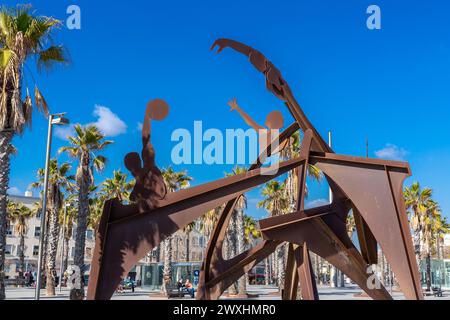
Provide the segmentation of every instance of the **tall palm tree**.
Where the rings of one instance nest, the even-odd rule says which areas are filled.
[[[66,62],[63,46],[53,46],[51,40],[51,34],[60,25],[59,21],[50,17],[37,16],[32,13],[30,6],[18,6],[14,8],[0,7],[0,300],[5,299],[4,274],[4,250],[6,243],[7,190],[9,185],[10,157],[13,150],[11,143],[14,135],[23,133],[25,125],[31,126],[33,106],[45,114],[49,113],[46,102],[37,86],[34,87],[34,103],[31,97],[29,88],[24,85],[26,65],[27,60],[36,62],[38,69],[48,69],[56,63]]]
[[[19,260],[19,277],[23,278],[24,273],[25,269],[25,238],[28,231],[28,219],[33,215],[33,211],[23,204],[20,204],[8,201],[7,209],[8,214],[8,218],[11,224],[15,224],[15,232],[20,238],[18,250]]]
[[[414,182],[410,187],[404,187],[404,197],[405,203],[409,216],[410,224],[413,231],[413,239],[416,258],[418,264],[420,267],[421,246],[423,239],[424,231],[424,217],[427,211],[427,207],[432,196],[432,190],[429,188],[424,188],[423,190],[418,182]]]
[[[201,231],[208,241],[214,229],[214,228],[218,221],[221,212],[223,208],[219,207],[214,209],[210,210],[203,215],[201,219],[200,231]]]
[[[190,223],[183,228],[183,232],[184,232],[186,237],[185,246],[185,256],[186,262],[189,262],[190,260],[190,233],[194,230],[196,226],[196,222],[194,221]]]
[[[51,159],[49,166],[48,193],[47,204],[48,228],[48,241],[46,251],[46,291],[48,296],[54,296],[55,292],[56,278],[57,274],[56,269],[56,260],[60,226],[58,222],[60,213],[64,200],[64,191],[70,191],[73,187],[74,176],[68,174],[72,166],[68,163],[63,163],[59,166],[56,159]],[[36,188],[44,186],[45,169],[42,168],[37,171],[38,181],[32,184],[31,187]]]
[[[288,172],[286,182],[285,180],[286,190],[286,195],[288,199],[289,203],[289,210],[292,212],[296,211],[298,197],[299,191],[298,185],[299,187],[298,178],[299,169],[297,166],[296,168]],[[297,157],[300,155],[301,145],[302,139],[300,135],[300,131],[297,131],[290,137],[288,146],[282,151],[282,156],[288,159],[292,159]],[[323,178],[323,174],[315,165],[308,164],[307,170],[307,174],[308,178],[320,182]],[[319,256],[315,256],[316,275],[319,275],[321,271],[320,269],[321,259]],[[305,185],[305,192],[306,198],[308,195],[308,187],[309,186]]]
[[[229,228],[228,232],[231,232],[233,236],[228,237],[232,240],[229,244],[229,248],[233,248],[234,252],[230,252],[230,257],[241,253],[245,251],[244,216],[244,211],[247,207],[247,199],[244,194],[239,197],[233,212],[233,216],[234,222],[230,225],[235,227],[235,229]],[[244,276],[238,280],[237,290],[240,295],[246,294],[246,277]],[[237,166],[238,167],[233,168],[231,172],[226,174],[226,176],[233,176],[243,174],[248,171],[245,168]]]
[[[61,266],[62,270],[67,270],[68,266],[69,252],[69,242],[72,236],[73,230],[73,226],[76,220],[77,212],[77,207],[74,205],[76,201],[76,194],[74,194],[72,189],[72,192],[68,195],[64,201],[65,210],[60,210],[59,221],[60,227],[64,226],[64,232],[62,235],[62,240],[64,243],[63,262]],[[59,280],[62,281],[62,279]]]
[[[245,249],[250,248],[253,242],[261,237],[261,234],[257,227],[257,223],[254,218],[248,215],[244,215],[244,237]],[[245,278],[246,285],[247,284],[249,284],[249,280],[248,273],[246,273]]]
[[[438,214],[437,214],[432,227],[433,231],[433,236],[435,248],[437,259],[442,259],[443,257],[442,247],[441,244],[443,240],[444,235],[450,233],[450,225],[447,221],[446,217],[443,217],[441,213],[440,213]]]
[[[286,190],[289,202],[290,210],[295,211],[295,209],[299,191],[298,188],[298,173],[299,168],[297,166],[294,170],[289,171],[286,182]],[[283,150],[282,154],[284,158],[291,159],[295,158],[300,155],[301,145],[301,141],[300,132],[298,131],[290,137],[288,146]],[[307,173],[308,177],[314,180],[319,181],[323,180],[323,173],[315,166],[311,164],[308,164]],[[306,186],[306,196],[308,193],[308,189]]]
[[[183,188],[188,187],[190,182],[193,179],[187,175],[187,171],[176,172],[171,166],[162,170],[162,175],[167,188],[168,192],[175,192]],[[173,258],[172,245],[172,236],[170,236],[165,239],[163,243],[164,253],[163,276],[163,284],[162,289],[165,293],[166,289],[166,285],[170,283],[172,275],[172,262]]]
[[[113,142],[109,140],[105,140],[105,137],[94,124],[83,127],[78,124],[74,127],[76,135],[68,137],[70,146],[60,148],[59,152],[66,152],[72,157],[78,160],[78,165],[76,173],[76,187],[78,198],[78,209],[75,248],[74,264],[80,268],[81,276],[81,289],[72,289],[71,294],[71,299],[82,299],[84,296],[84,262],[85,248],[86,232],[89,214],[89,199],[94,181],[93,174],[94,170],[100,171],[105,167],[106,161],[106,157],[94,153],[103,150]]]
[[[270,216],[276,216],[284,214],[289,211],[289,199],[285,191],[286,185],[285,181],[282,183],[276,180],[272,180],[266,184],[262,192],[264,199],[258,203],[258,207],[266,209],[269,213]],[[284,287],[285,267],[285,263],[286,249],[284,245],[278,247],[276,253],[276,259],[272,259],[277,262],[276,269],[276,275],[278,286],[280,290]],[[266,274],[269,274],[268,270],[266,270]]]
[[[438,204],[434,200],[430,200],[427,204],[426,212],[423,218],[424,232],[425,259],[426,265],[426,279],[427,291],[431,291],[431,248],[433,240],[434,232],[433,228],[440,216],[441,212]]]

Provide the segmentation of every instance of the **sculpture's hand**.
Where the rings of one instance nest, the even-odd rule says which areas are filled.
[[[218,47],[217,53],[219,53],[225,48],[229,46],[228,42],[230,42],[226,39],[220,38],[222,39],[217,39],[213,44],[210,49],[210,50],[214,50],[217,45]]]
[[[235,98],[234,98],[228,102],[228,104],[231,108],[230,112],[231,111],[233,111],[238,109],[239,107],[237,103],[237,99]]]

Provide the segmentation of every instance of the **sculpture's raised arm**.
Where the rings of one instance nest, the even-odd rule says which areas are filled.
[[[218,53],[227,47],[231,48],[247,56],[256,69],[264,74],[266,82],[266,88],[275,95],[275,96],[284,101],[290,112],[303,131],[310,129],[313,131],[313,137],[312,147],[314,151],[328,152],[332,152],[332,150],[320,135],[301,109],[299,104],[292,93],[288,83],[283,78],[280,71],[260,52],[244,44],[234,40],[221,38],[215,41],[211,47],[211,50],[218,46]]]

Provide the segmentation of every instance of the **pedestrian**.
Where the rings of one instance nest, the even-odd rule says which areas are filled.
[[[117,289],[117,293],[121,294],[122,293],[124,292],[124,288],[123,286],[124,282],[122,279],[119,284]]]
[[[194,289],[192,284],[189,279],[186,279],[185,285],[184,285],[186,289],[192,298],[195,298],[195,289]]]
[[[130,284],[132,292],[134,293],[135,291],[135,287],[134,280],[130,277],[129,276],[128,280]]]

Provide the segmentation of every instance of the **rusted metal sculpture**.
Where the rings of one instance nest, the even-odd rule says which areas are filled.
[[[106,201],[97,237],[88,290],[88,299],[109,299],[120,281],[138,261],[167,237],[212,209],[225,204],[207,247],[200,277],[197,299],[218,299],[227,288],[257,264],[271,254],[282,243],[289,243],[289,250],[283,299],[296,299],[298,283],[303,299],[319,299],[311,265],[309,253],[313,252],[337,267],[374,299],[392,299],[385,287],[370,287],[371,274],[367,266],[376,263],[378,243],[382,249],[394,272],[406,299],[423,299],[415,258],[402,195],[403,180],[411,174],[407,163],[346,156],[335,154],[318,133],[304,114],[278,69],[259,52],[241,43],[232,40],[218,39],[212,47],[219,46],[219,52],[228,46],[249,57],[250,61],[266,78],[266,87],[286,104],[295,120],[278,138],[278,144],[284,143],[300,128],[304,133],[300,155],[296,158],[280,162],[273,176],[263,174],[262,164],[275,145],[271,143],[246,173],[226,178],[199,186],[162,196],[155,189],[158,183],[146,184],[145,179],[149,169],[143,174],[139,157],[127,155],[127,166],[141,182],[141,187],[145,190],[137,204],[123,205],[116,199]],[[230,219],[238,199],[242,194],[297,167],[299,184],[296,211],[289,214],[258,221],[264,239],[259,245],[228,260],[223,259],[222,252],[223,242]],[[325,175],[333,194],[332,204],[310,209],[304,209],[306,172],[309,163],[317,166]],[[346,219],[351,209],[354,215],[360,244],[359,252],[346,233]]]

